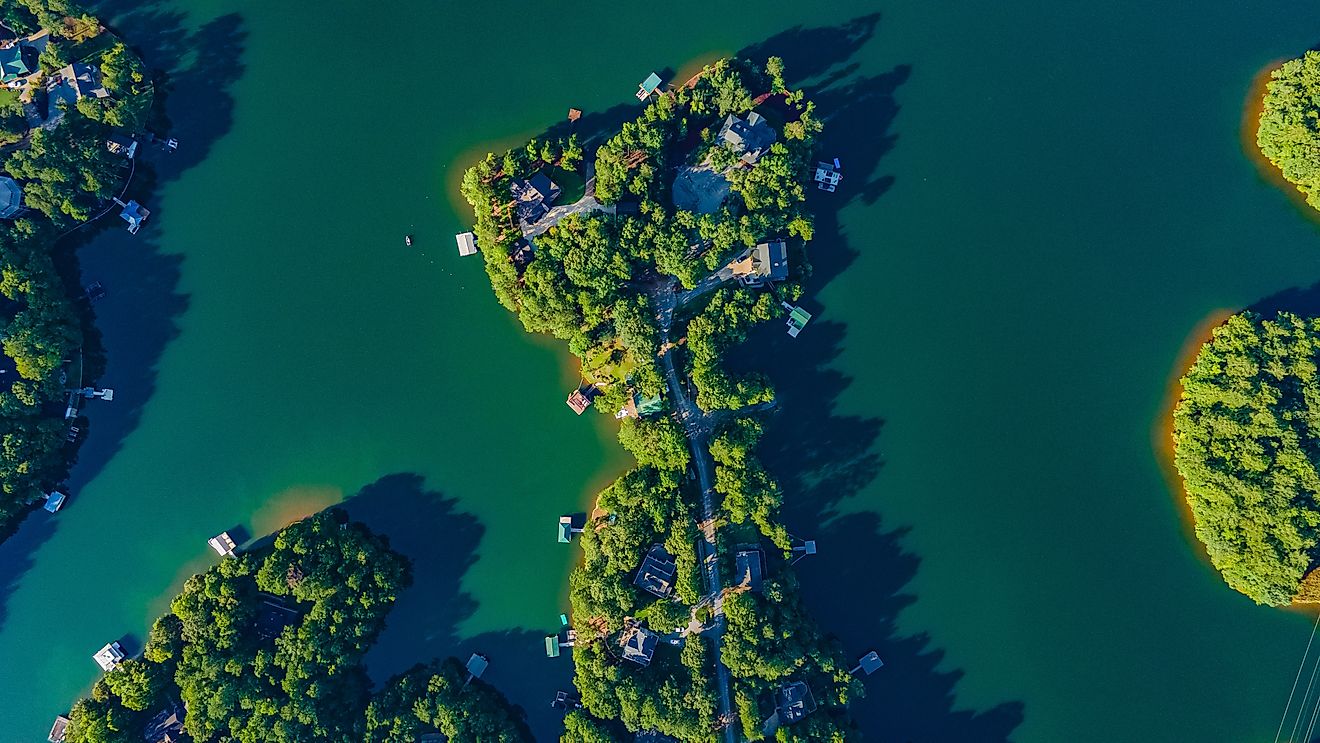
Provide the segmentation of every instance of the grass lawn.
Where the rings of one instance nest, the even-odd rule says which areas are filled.
[[[561,188],[561,193],[555,203],[559,204],[571,204],[582,198],[585,192],[585,181],[581,173],[564,169],[560,167],[553,167],[548,170],[547,174],[555,184]]]
[[[5,109],[13,107],[18,107],[19,101],[20,91],[6,87],[0,87],[0,109]]]

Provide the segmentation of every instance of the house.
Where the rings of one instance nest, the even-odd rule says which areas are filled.
[[[59,103],[69,108],[75,106],[77,101],[85,97],[106,98],[110,95],[101,83],[101,75],[97,68],[81,63],[74,63],[63,68],[56,73],[53,79],[54,83],[48,90],[47,118],[48,122],[60,119]]]
[[[127,230],[132,234],[137,234],[143,224],[150,215],[150,211],[143,207],[135,201],[131,200],[126,204],[122,204],[123,208],[120,215],[128,224]]]
[[[208,545],[222,557],[230,557],[234,555],[236,547],[236,543],[226,531],[208,540]]]
[[[456,239],[459,256],[464,257],[477,253],[476,238],[473,232],[465,232],[456,235]]]
[[[622,409],[615,416],[616,420],[628,417],[641,418],[662,412],[664,408],[662,397],[658,394],[652,397],[646,397],[639,391],[635,391],[629,398]]]
[[[755,164],[777,139],[775,131],[761,115],[753,111],[748,113],[746,119],[741,118],[734,114],[728,114],[718,134],[720,140],[740,155],[740,160],[747,165]]]
[[[646,591],[660,598],[666,598],[672,593],[676,566],[674,559],[662,545],[657,544],[652,546],[641,562],[634,580],[634,584]]]
[[[537,222],[547,214],[550,207],[561,193],[561,189],[543,172],[538,172],[532,178],[525,180],[514,180],[510,186],[510,191],[516,202],[516,212],[524,230]]]
[[[758,287],[774,281],[782,281],[788,277],[788,269],[786,245],[782,240],[764,242],[744,252],[741,256],[726,267],[732,277],[736,278],[745,286]]]
[[[143,729],[143,740],[147,743],[178,743],[184,740],[188,740],[184,726],[184,715],[183,710],[171,704],[171,707],[161,711],[154,716]]]
[[[816,710],[816,704],[811,691],[805,682],[795,680],[780,687],[775,696],[776,708],[779,719],[783,724],[792,724]]]
[[[0,84],[8,85],[21,81],[25,81],[39,69],[38,59],[39,55],[38,49],[33,46],[19,42],[12,44],[6,48],[0,50]]]
[[[657,73],[652,72],[639,86],[636,96],[639,101],[644,101],[661,86],[663,82]]]
[[[623,651],[623,658],[645,667],[649,666],[659,641],[659,635],[642,626],[636,625],[623,632],[620,641]]]
[[[752,547],[735,551],[735,569],[733,582],[735,586],[743,586],[754,592],[759,592],[762,588],[764,569],[764,554],[759,548]]]
[[[119,642],[112,642],[107,644],[93,655],[94,661],[100,666],[102,670],[108,672],[114,669],[126,656]]]
[[[22,203],[23,194],[21,188],[15,180],[7,176],[0,176],[0,219],[8,219],[14,217],[23,210]]]
[[[66,738],[66,731],[70,721],[67,717],[59,714],[56,718],[48,736],[49,743],[63,743]]]
[[[568,397],[567,402],[568,406],[574,410],[580,416],[591,404],[591,398],[586,395],[580,387]]]
[[[509,259],[515,266],[520,277],[535,256],[535,245],[529,240],[524,238],[516,241],[509,255]]]
[[[272,641],[283,633],[284,629],[299,619],[301,615],[297,610],[284,605],[279,598],[273,595],[262,593],[263,600],[253,624],[259,637],[267,641]],[[296,580],[301,579],[301,574],[288,576],[291,587]]]
[[[106,141],[107,150],[113,154],[120,155],[130,160],[134,158],[137,150],[138,143],[130,134],[122,132],[118,132],[110,134]]]

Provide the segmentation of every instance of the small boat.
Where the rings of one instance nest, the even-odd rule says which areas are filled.
[[[413,246],[413,236],[409,234],[410,235],[405,235],[405,245],[409,247]]]

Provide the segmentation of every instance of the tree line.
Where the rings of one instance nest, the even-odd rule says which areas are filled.
[[[332,509],[278,531],[269,547],[222,560],[220,564],[188,580],[166,614],[153,624],[142,657],[126,660],[96,683],[90,697],[74,704],[66,737],[69,743],[117,743],[141,740],[143,726],[156,712],[183,704],[185,729],[194,740],[266,742],[289,741],[379,741],[412,740],[422,733],[437,731],[453,740],[519,742],[532,740],[519,711],[511,707],[499,692],[479,680],[467,681],[467,674],[455,658],[416,666],[374,691],[361,661],[381,631],[398,593],[411,583],[409,560],[390,550],[387,541]]]

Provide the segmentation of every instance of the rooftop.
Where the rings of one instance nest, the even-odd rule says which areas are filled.
[[[49,743],[61,743],[65,740],[67,727],[70,721],[67,717],[60,715],[56,717],[48,736]]]
[[[644,627],[637,625],[628,630],[625,630],[620,640],[624,658],[645,667],[649,665],[653,657],[659,639],[657,634]]]
[[[634,580],[634,584],[660,598],[667,598],[673,592],[673,581],[676,570],[676,566],[673,558],[662,545],[653,545],[641,562]]]
[[[15,180],[7,176],[0,176],[0,218],[7,219],[17,215],[22,209],[22,189]]]
[[[763,582],[764,564],[764,555],[759,548],[739,549],[735,554],[735,564],[734,585],[747,587],[753,591],[760,591]]]
[[[775,131],[761,115],[752,110],[744,119],[730,113],[726,118],[719,132],[719,138],[741,155],[742,162],[753,165],[759,158],[777,139]]]
[[[472,232],[466,232],[456,235],[456,241],[458,248],[459,256],[467,256],[475,254],[477,251],[475,234]]]
[[[810,689],[804,681],[794,681],[780,687],[775,696],[777,711],[784,724],[790,724],[801,719],[816,710],[816,704]]]
[[[111,671],[125,658],[125,654],[118,642],[112,642],[107,644],[93,655],[94,661],[101,667],[103,671]]]
[[[568,406],[574,410],[580,416],[591,404],[591,399],[579,389],[573,392],[567,399]]]

